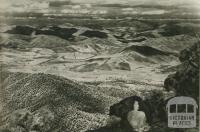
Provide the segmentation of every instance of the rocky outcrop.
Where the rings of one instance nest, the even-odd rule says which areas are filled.
[[[168,131],[171,132],[175,132],[169,128],[167,128],[167,123],[166,125],[167,119],[167,117],[165,107],[166,101],[163,93],[159,91],[154,91],[146,97],[145,98],[144,100],[138,96],[134,96],[128,97],[124,99],[118,103],[115,104],[110,107],[110,111],[109,115],[110,115],[112,122],[111,120],[112,123],[107,125],[106,127],[103,127],[99,129],[91,131],[92,132],[133,132],[133,131],[127,120],[127,113],[134,109],[133,108],[134,101],[138,101],[139,103],[139,111],[143,111],[145,114],[147,119],[147,123],[151,126],[150,130],[147,132],[153,132],[157,131],[164,132]]]
[[[175,91],[177,96],[181,96],[180,95],[184,96],[188,96],[192,97],[198,101],[199,101],[199,59],[200,51],[199,47],[200,43],[199,42],[195,44],[192,47],[184,49],[180,54],[179,59],[181,62],[182,63],[180,67],[176,73],[174,74],[169,75],[167,79],[166,79],[164,83],[164,87],[169,91],[171,90]]]
[[[118,118],[120,119],[116,122],[108,125],[108,126],[100,128],[101,129],[91,131],[92,132],[122,132],[132,132],[131,126],[129,124],[126,118],[128,113],[129,112],[134,109],[133,106],[134,102],[137,101],[141,107],[140,106],[139,110],[145,111],[146,108],[145,107],[143,102],[141,98],[137,96],[133,96],[124,99],[118,103],[115,104],[110,107],[110,110],[109,115],[112,117],[116,117],[111,119],[116,120]],[[86,131],[89,132],[91,132],[90,131]]]
[[[144,114],[145,112],[147,118],[147,122],[150,124],[152,124],[158,121],[163,122],[167,120],[165,110],[165,105],[166,101],[165,98],[165,94],[164,94],[160,91],[153,91],[148,95],[146,96],[144,100],[143,100],[139,97],[138,96],[134,96],[128,97],[124,99],[118,103],[110,107],[110,114],[108,115],[112,116],[113,115],[121,118],[122,120],[126,118],[129,111],[133,110],[133,105],[135,100],[139,102],[139,111],[144,111]]]
[[[110,107],[110,111],[109,115],[112,116],[114,115],[115,116],[119,117],[123,119],[126,119],[128,112],[134,109],[133,106],[134,102],[137,101],[138,101],[140,108],[139,106],[139,111],[146,111],[146,109],[144,105],[144,103],[140,97],[136,96],[134,96],[126,98],[118,103],[113,105],[113,106]]]

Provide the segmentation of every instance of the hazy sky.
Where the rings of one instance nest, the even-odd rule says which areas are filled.
[[[120,4],[126,3],[133,4],[171,4],[169,5],[176,4],[198,4],[196,3],[200,4],[200,0],[0,0],[0,6],[3,3],[21,4],[36,2],[53,1],[71,1],[77,3],[95,3],[97,4],[102,3],[100,4],[105,3],[103,4],[107,3]]]
[[[40,9],[41,10],[47,11],[49,7],[48,2],[53,1],[71,1],[72,3],[81,4],[119,4],[138,5],[159,5],[168,6],[172,5],[177,6],[183,6],[181,5],[191,6],[191,8],[196,7],[200,9],[200,0],[0,0],[0,12],[21,12],[31,10],[33,9],[34,10]]]
[[[79,3],[120,3],[118,4],[122,3],[137,4],[167,4],[171,5],[176,4],[189,4],[200,3],[200,0],[71,0],[71,1]]]

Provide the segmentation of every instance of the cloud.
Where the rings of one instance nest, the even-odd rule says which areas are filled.
[[[95,14],[93,15],[98,14],[104,14],[109,13],[105,10],[96,10],[82,9],[65,9],[61,10],[61,13],[68,14]]]
[[[159,15],[164,14],[170,12],[163,9],[159,9],[149,8],[142,9],[144,8],[123,8],[121,9],[123,14],[135,14],[150,15]]]
[[[71,7],[73,8],[71,9],[81,9],[81,5],[75,5]]]
[[[140,14],[147,15],[159,15],[167,13],[167,11],[163,10],[154,10],[150,11],[145,11]]]
[[[52,7],[61,7],[66,5],[70,5],[71,3],[71,1],[70,0],[67,0],[63,1],[49,1],[49,5]]]
[[[27,12],[35,10],[37,11],[39,10],[43,11],[48,9],[49,7],[49,3],[45,1],[41,2],[38,0],[39,1],[23,0],[18,0],[17,4],[16,2],[17,1],[13,2],[14,0],[0,0],[1,5],[0,6],[0,10],[6,12]]]
[[[133,11],[135,9],[133,8],[123,8],[122,11]]]
[[[121,0],[72,0],[72,2],[77,3],[86,3],[101,4],[130,4],[134,5],[145,4],[149,4],[147,5],[151,4],[166,5],[166,4],[169,5],[173,5],[188,4],[200,4],[200,0],[123,0],[125,1]]]
[[[83,12],[87,12],[87,10],[84,10],[83,9],[93,9],[93,5],[98,4],[119,4],[132,6],[137,5],[153,5],[172,6],[184,6],[184,5],[192,9],[193,9],[193,6],[200,6],[200,0],[0,0],[0,11],[3,12],[28,12],[33,11],[40,12],[48,12],[50,9],[52,4],[50,3],[54,3],[53,5],[61,6],[70,5],[75,11],[75,9],[80,10],[81,8]],[[106,13],[106,11],[95,11],[100,13]],[[123,9],[126,10],[132,10],[130,9]],[[69,11],[63,11],[66,12],[71,12]],[[55,10],[59,10],[61,9],[57,9]]]

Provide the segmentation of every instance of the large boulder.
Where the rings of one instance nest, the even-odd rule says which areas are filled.
[[[139,97],[138,96],[134,96],[128,97],[124,99],[118,103],[110,107],[110,116],[114,116],[112,115],[119,117],[123,120],[124,119],[126,119],[127,115],[127,113],[134,109],[133,108],[134,101],[138,101],[139,103],[139,111],[143,111],[146,115],[147,121],[147,123],[151,125],[152,124],[158,121],[163,122],[164,122],[168,119],[165,117],[167,117],[165,108],[166,100],[167,102],[166,94],[161,92],[162,91],[153,91],[147,95],[146,96],[144,100],[143,100]]]
[[[164,132],[168,131],[171,132],[175,132],[174,130],[167,127],[167,123],[166,104],[168,98],[168,93],[166,93],[166,94],[161,91],[153,91],[146,96],[144,100],[140,97],[138,96],[134,96],[128,97],[115,104],[110,107],[110,112],[109,114],[111,122],[109,120],[107,126],[100,128],[96,130],[90,131],[86,131],[89,132],[133,132],[133,131],[127,120],[127,115],[132,109],[133,111],[133,105],[135,101],[138,101],[139,103],[139,111],[143,111],[145,114],[147,119],[147,123],[151,126],[149,132]]]

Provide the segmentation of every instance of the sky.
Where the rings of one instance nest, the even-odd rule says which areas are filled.
[[[49,12],[49,2],[52,1],[70,1],[73,3],[77,4],[77,5],[72,7],[72,8],[76,8],[78,9],[73,9],[75,10],[79,9],[78,8],[80,4],[88,4],[87,8],[91,8],[91,5],[96,4],[94,5],[103,4],[116,4],[135,5],[153,5],[172,6],[187,6],[193,8],[198,8],[200,13],[200,0],[0,0],[0,12],[21,12],[34,11],[32,10],[38,11],[36,10],[43,12]],[[69,11],[71,9],[64,9]]]
[[[198,0],[0,0],[0,3],[10,3],[14,4],[15,2],[15,4],[19,3],[19,4],[35,2],[40,2],[57,1],[70,1],[76,3],[91,3],[100,4],[104,3],[103,4],[107,3],[116,4],[121,4],[125,3],[132,4],[170,4],[168,5],[173,4],[193,4],[200,3],[200,1]]]
[[[164,5],[168,4],[166,5],[181,4],[192,4],[196,3],[194,4],[199,3],[200,5],[200,1],[198,0],[72,0],[73,2],[82,3],[97,3],[95,4],[101,3],[102,5],[102,3],[106,4],[104,3],[115,4],[125,4],[123,3],[129,4],[133,4],[131,5],[138,4],[159,4]]]

